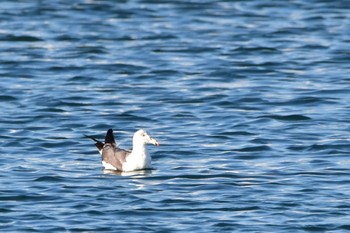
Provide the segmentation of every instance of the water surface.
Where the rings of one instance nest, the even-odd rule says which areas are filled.
[[[24,1],[1,1],[0,6],[0,144],[0,214],[0,228],[7,232],[226,232],[346,232],[350,230],[350,190],[349,186],[350,90],[350,16],[348,1],[198,1],[137,0],[123,1]],[[98,153],[92,142],[82,136],[86,134],[103,139],[108,128],[113,128],[121,147],[130,148],[132,133],[140,128],[147,129],[163,146],[148,148],[153,158],[154,170],[120,174],[103,171]]]

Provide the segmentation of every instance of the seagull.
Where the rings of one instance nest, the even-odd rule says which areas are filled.
[[[116,144],[113,133],[113,129],[109,129],[106,134],[104,143],[91,136],[85,136],[95,141],[95,145],[99,151],[101,155],[102,159],[102,164],[105,169],[112,170],[124,171],[125,172],[138,170],[149,169],[151,168],[151,156],[147,153],[146,146],[148,144],[152,144],[156,146],[160,146],[157,140],[153,139],[145,130],[141,129],[135,132],[133,136],[133,146],[132,150],[128,150],[122,149]]]

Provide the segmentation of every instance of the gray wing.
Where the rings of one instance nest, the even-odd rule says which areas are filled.
[[[106,143],[103,148],[102,153],[102,161],[103,161],[110,164],[119,170],[122,171],[122,164],[126,161],[126,157],[132,152],[130,151],[121,149],[121,148],[116,147],[114,143]]]

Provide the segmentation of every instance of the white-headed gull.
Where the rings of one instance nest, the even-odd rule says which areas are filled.
[[[148,144],[152,144],[156,146],[160,145],[157,141],[149,136],[146,131],[141,129],[134,133],[133,140],[133,146],[132,150],[127,150],[119,148],[115,141],[113,134],[113,130],[109,129],[106,134],[104,143],[91,136],[86,136],[96,142],[96,146],[101,154],[102,159],[102,163],[105,169],[123,171],[133,171],[138,170],[147,169],[151,168],[151,156],[147,153],[146,146]]]

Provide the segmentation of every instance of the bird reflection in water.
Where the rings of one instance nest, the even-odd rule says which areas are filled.
[[[151,175],[152,173],[152,169],[139,170],[126,172],[115,170],[103,169],[103,174],[115,175],[122,176],[142,176],[142,177]]]

